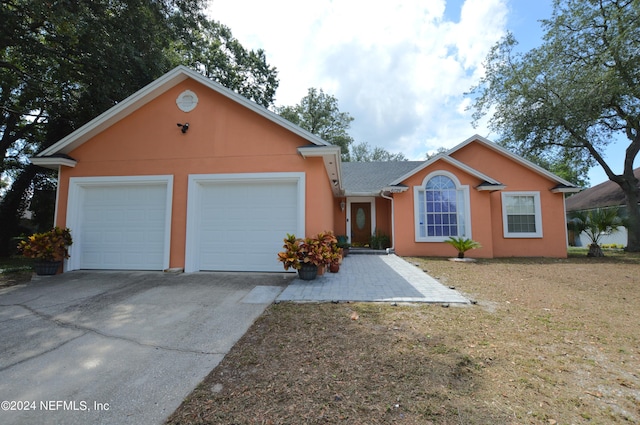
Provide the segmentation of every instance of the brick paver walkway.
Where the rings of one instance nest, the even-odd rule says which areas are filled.
[[[456,303],[469,303],[470,301],[458,292],[443,285],[417,267],[397,256],[393,255],[350,255],[344,259],[339,272],[334,274],[328,272],[312,281],[304,281],[296,278],[279,296],[275,301],[314,302],[347,301],[380,302]]]

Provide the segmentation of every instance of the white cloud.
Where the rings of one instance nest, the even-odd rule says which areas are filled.
[[[423,159],[427,151],[443,146],[451,147],[477,132],[487,136],[485,128],[473,129],[463,93],[476,83],[482,71],[481,65],[489,49],[504,33],[507,22],[507,0],[466,0],[462,6],[459,23],[445,19],[445,0],[386,2],[316,0],[310,5],[303,2],[288,0],[265,2],[242,0],[214,0],[209,7],[211,17],[228,26],[244,46],[251,49],[263,48],[269,64],[278,68],[280,84],[276,98],[277,105],[292,105],[298,103],[310,87],[321,88],[338,99],[342,111],[348,112],[355,118],[351,133],[355,140],[404,154],[412,159]]]

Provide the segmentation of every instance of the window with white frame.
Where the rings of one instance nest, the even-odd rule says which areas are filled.
[[[441,242],[452,236],[459,237],[470,237],[470,222],[468,212],[469,197],[468,186],[461,186],[456,177],[449,173],[441,172],[435,172],[426,177],[421,186],[414,187],[415,223],[415,237],[417,242]]]
[[[541,215],[540,196],[539,192],[502,192],[503,225],[505,238],[542,238],[542,224]]]

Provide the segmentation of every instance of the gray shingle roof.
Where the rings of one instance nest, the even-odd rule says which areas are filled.
[[[566,211],[575,211],[596,208],[625,205],[626,200],[622,189],[614,182],[608,180],[604,182],[571,196],[566,199]],[[635,177],[640,179],[640,167],[634,170]]]
[[[408,173],[424,163],[424,161],[390,161],[386,162],[342,162],[342,174],[343,186],[347,194],[377,194],[383,188],[398,178]]]

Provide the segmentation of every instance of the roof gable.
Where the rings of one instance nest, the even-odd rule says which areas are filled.
[[[449,156],[447,152],[442,154],[439,154],[422,163],[419,167],[417,167],[410,172],[397,178],[389,185],[396,185],[414,175],[433,164],[439,161],[446,162],[463,171],[481,180],[486,184],[499,186],[503,185],[500,182],[473,168]]]
[[[187,79],[193,79],[207,88],[215,91],[307,140],[313,145],[324,146],[329,146],[329,143],[288,121],[276,114],[197,72],[184,66],[178,66],[164,75],[133,94],[48,148],[39,153],[34,159],[61,154],[67,154],[102,131],[144,106],[159,96]]]
[[[497,144],[481,136],[476,134],[446,152],[446,155],[455,155],[456,152],[473,143],[479,143],[501,155],[515,162],[552,181],[558,185],[559,191],[579,191],[578,187],[572,183],[567,181],[543,168]]]

